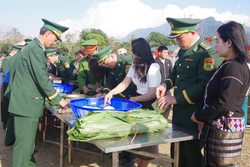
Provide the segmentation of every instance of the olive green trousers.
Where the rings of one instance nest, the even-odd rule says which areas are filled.
[[[40,118],[33,118],[14,115],[14,123],[15,135],[16,139],[14,144],[13,155],[13,162],[12,166],[15,167],[32,167],[36,166],[34,162],[33,155],[35,147],[35,142],[37,127],[39,119]]]

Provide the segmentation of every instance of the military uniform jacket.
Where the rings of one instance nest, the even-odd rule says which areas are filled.
[[[108,70],[107,78],[106,83],[103,90],[103,93],[107,94],[110,90],[114,89],[117,85],[123,81],[126,76],[131,65],[133,60],[131,56],[125,56],[117,55],[117,63],[115,68],[111,69]],[[116,96],[117,97],[125,98],[129,98],[129,96],[132,96],[136,94],[136,87],[133,82],[132,82],[126,90]]]
[[[71,80],[75,80],[77,79],[76,75],[73,74],[74,69],[76,69],[74,65],[67,56],[59,55],[58,58],[58,62],[56,64],[58,71],[60,74],[62,78],[63,83],[67,83]]]
[[[159,64],[160,68],[161,76],[162,81],[160,82],[163,83],[168,76],[172,70],[172,64],[170,60],[166,58],[164,64],[162,62],[158,56],[155,60],[156,63]]]
[[[10,74],[10,78],[8,86],[6,90],[5,95],[6,97],[10,97],[10,93],[12,88],[13,83],[15,74],[16,72],[17,65],[19,64],[21,57],[21,51],[18,51],[11,59],[9,64]]]
[[[9,112],[19,115],[29,117],[41,117],[43,114],[43,108],[46,97],[51,100],[54,104],[58,104],[62,99],[58,93],[57,93],[48,77],[47,66],[47,60],[44,51],[44,45],[40,42],[38,38],[36,38],[28,44],[22,51],[20,57],[21,55],[20,63],[18,64],[12,89],[9,108]]]
[[[210,80],[207,85],[205,96],[205,109],[201,112],[195,113],[195,117],[200,121],[207,122],[221,117],[227,115],[230,111],[234,112],[234,117],[243,117],[244,113],[242,109],[242,105],[246,95],[246,93],[250,85],[250,70],[246,63],[242,64],[235,59],[234,60],[224,61],[218,69]]]
[[[180,49],[178,53],[178,58],[174,66],[173,70],[165,81],[168,90],[175,86],[174,93],[175,98],[177,102],[173,108],[173,123],[193,129],[197,131],[197,124],[193,123],[190,119],[193,112],[202,110],[203,104],[203,99],[206,85],[209,80],[213,74],[220,62],[219,58],[216,54],[215,50],[208,44],[202,41],[201,37],[186,51]]]
[[[83,86],[87,86],[89,84],[93,86],[94,85],[96,85],[96,83],[100,83],[98,84],[103,85],[103,79],[95,79],[91,73],[90,72],[88,58],[89,57],[82,59],[79,64],[77,80],[78,80],[79,89],[80,88],[82,89]]]
[[[2,70],[4,77],[9,68],[9,63],[11,59],[11,57],[9,54],[7,57],[6,56],[2,62]]]

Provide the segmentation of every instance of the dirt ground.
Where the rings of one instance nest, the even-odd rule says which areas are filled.
[[[43,148],[42,137],[42,133],[38,132],[37,136],[36,147],[37,153],[35,154],[35,158],[37,162],[37,167],[59,167],[59,146],[54,144],[46,143],[45,148]],[[111,154],[104,154],[104,161],[100,161],[100,156],[87,153],[76,150],[73,150],[73,165],[69,165],[67,161],[67,156],[65,153],[64,164],[65,167],[112,167],[112,161]],[[12,152],[13,148],[4,146],[4,140],[6,131],[2,129],[2,125],[0,128],[0,167],[11,167],[12,156]],[[249,167],[250,159],[249,161],[250,153],[250,146],[249,142],[250,138],[250,128],[248,128],[245,133],[242,153],[241,162],[241,167]],[[59,141],[59,128],[50,127],[48,131],[47,139],[51,139]],[[169,163],[158,160],[152,160],[148,167],[170,167]],[[159,146],[159,150],[161,154],[168,155],[170,154],[169,147],[170,149],[170,144],[163,144]],[[88,150],[100,152],[95,146],[88,144],[80,143],[80,147]]]

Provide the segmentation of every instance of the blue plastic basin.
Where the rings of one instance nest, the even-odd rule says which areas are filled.
[[[73,112],[76,117],[80,118],[88,114],[88,112],[99,112],[105,110],[104,107],[104,98],[83,98],[79,99],[71,100],[70,103],[71,107]],[[118,98],[113,98],[111,99],[111,103],[109,106],[113,107],[115,112],[126,112],[129,110],[131,110],[141,108],[141,104],[131,101]]]
[[[73,89],[73,85],[69,84],[63,84],[57,83],[53,83],[53,85],[57,92],[64,94],[70,94],[71,93]]]

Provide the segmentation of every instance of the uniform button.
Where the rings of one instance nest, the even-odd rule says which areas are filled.
[[[36,97],[35,99],[38,100],[40,98]]]
[[[179,75],[177,75],[177,78],[179,78]]]
[[[189,68],[189,66],[186,67]]]
[[[178,65],[181,66],[181,64]]]

